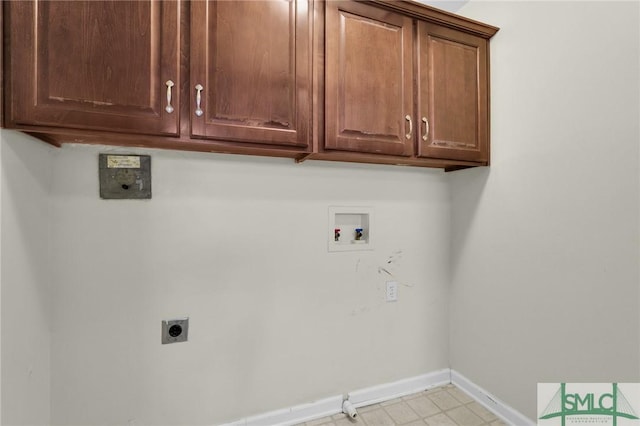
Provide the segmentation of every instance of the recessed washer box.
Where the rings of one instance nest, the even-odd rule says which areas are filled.
[[[329,206],[328,251],[332,252],[341,251],[350,251],[373,250],[373,231],[374,227],[373,212],[373,207],[357,206]]]

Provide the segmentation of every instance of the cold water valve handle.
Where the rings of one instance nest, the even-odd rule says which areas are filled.
[[[363,229],[361,228],[356,228],[355,231],[355,239],[356,241],[360,241],[362,239],[363,233]]]

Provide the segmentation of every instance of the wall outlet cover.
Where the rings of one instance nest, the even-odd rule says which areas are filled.
[[[386,283],[386,301],[389,302],[393,302],[397,301],[398,297],[398,283],[394,281],[390,281]]]

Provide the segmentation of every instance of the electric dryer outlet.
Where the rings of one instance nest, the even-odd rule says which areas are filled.
[[[180,319],[166,320],[162,320],[162,344],[168,344],[180,342],[187,342],[188,337],[189,318],[178,318]]]

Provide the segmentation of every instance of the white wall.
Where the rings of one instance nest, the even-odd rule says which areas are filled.
[[[296,164],[291,160],[181,152],[120,150],[124,152],[152,152],[153,199],[149,201],[101,200],[98,195],[98,153],[112,151],[112,147],[66,146],[53,154],[52,260],[55,290],[52,295],[52,422],[61,425],[134,424],[211,425],[448,367],[448,310],[450,202],[448,177],[440,170],[315,162]],[[327,253],[328,212],[329,205],[362,205],[375,207],[376,248],[375,252]],[[189,342],[163,346],[160,342],[161,319],[190,316]],[[384,284],[388,277],[377,269],[382,266],[391,272],[401,284],[398,303],[384,303]]]
[[[2,388],[1,403],[2,408],[1,423],[5,425],[45,425],[50,423],[50,293],[49,227],[51,180],[51,147],[16,132],[4,131],[0,134],[1,201],[2,205],[1,228],[1,314],[1,384]]]
[[[536,382],[640,382],[639,170],[639,2],[477,2],[473,1],[459,11],[464,15],[502,27],[491,43],[492,127],[492,167],[452,173],[452,221],[451,366],[532,419],[536,418]]]

